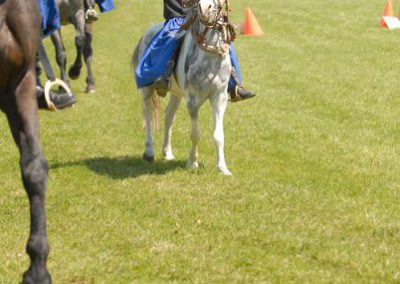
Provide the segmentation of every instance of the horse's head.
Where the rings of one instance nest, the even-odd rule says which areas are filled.
[[[190,7],[190,19],[185,25],[185,29],[197,20],[197,25],[193,32],[196,34],[198,42],[201,48],[209,52],[224,55],[229,51],[229,44],[234,40],[236,35],[232,24],[230,24],[228,14],[230,10],[229,5],[229,0],[187,0],[186,7]]]
[[[211,25],[215,23],[217,20],[223,8],[223,4],[227,2],[227,0],[199,0],[198,3],[198,16],[201,22],[207,25]]]

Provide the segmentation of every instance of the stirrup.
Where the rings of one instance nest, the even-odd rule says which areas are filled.
[[[234,90],[229,92],[230,96],[231,102],[237,102],[242,100],[241,96],[238,93],[238,85],[235,85],[235,86]]]
[[[62,87],[66,92],[68,94],[72,93],[71,89],[68,86],[65,82],[58,78],[57,78],[53,81],[48,80],[45,85],[44,94],[46,102],[48,106],[49,110],[53,111],[57,111],[58,110],[54,103],[51,101],[50,96],[50,91],[53,86],[58,85]]]

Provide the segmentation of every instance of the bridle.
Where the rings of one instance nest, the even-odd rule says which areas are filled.
[[[199,11],[201,12],[200,0],[193,0],[185,3],[185,7],[193,7],[195,13],[193,14],[192,18],[188,20],[186,24],[186,28],[192,24],[197,16],[201,24],[205,26],[205,30],[197,35],[197,42],[202,49],[208,52],[221,55],[222,56],[228,53],[230,47],[230,43],[234,41],[236,37],[236,33],[233,26],[229,21],[229,17],[230,7],[229,0],[225,0],[223,5],[215,2],[218,0],[213,0],[215,5],[213,11],[215,15],[211,21],[205,21],[201,19],[198,15]],[[217,43],[210,45],[206,43],[206,36],[209,31],[218,31],[221,35],[221,39]]]

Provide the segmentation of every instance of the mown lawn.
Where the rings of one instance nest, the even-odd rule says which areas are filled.
[[[117,10],[101,16],[95,27],[95,72],[98,90],[96,94],[84,94],[84,77],[72,83],[78,99],[76,107],[55,113],[40,111],[41,142],[50,166],[47,199],[48,232],[51,249],[48,265],[55,283],[148,283],[179,282],[192,283],[400,283],[400,148],[399,144],[400,74],[400,32],[381,29],[378,24],[386,1],[361,2],[342,0],[329,1],[303,0],[272,1],[268,0],[232,1],[233,21],[242,22],[245,6],[251,7],[267,35],[257,38],[240,36],[235,44],[245,78],[245,85],[258,91],[258,96],[250,101],[228,105],[225,120],[226,158],[233,177],[221,176],[216,170],[210,105],[206,103],[201,112],[202,136],[199,171],[185,170],[190,143],[189,132],[190,122],[184,104],[177,114],[173,138],[176,162],[161,161],[162,129],[155,135],[157,159],[152,165],[141,160],[144,142],[139,94],[136,90],[129,62],[136,43],[147,27],[162,20],[162,1],[116,0]],[[18,156],[3,114],[0,118],[0,178],[2,190],[0,197],[0,283],[18,283],[29,262],[24,251],[29,229],[28,202],[20,179]],[[73,59],[73,29],[68,26],[63,33],[70,63]],[[53,54],[50,41],[46,41],[51,58]]]

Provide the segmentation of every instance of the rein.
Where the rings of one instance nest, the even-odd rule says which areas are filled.
[[[199,18],[200,23],[205,26],[205,30],[197,35],[197,42],[200,48],[210,53],[217,54],[222,56],[228,53],[230,47],[230,43],[234,41],[236,37],[236,33],[233,25],[229,21],[229,15],[230,9],[229,0],[225,0],[225,12],[222,5],[216,5],[215,12],[217,12],[213,20],[209,22],[204,22]],[[215,44],[210,45],[206,43],[206,36],[209,31],[218,31],[221,35],[221,39]],[[200,8],[199,0],[193,0],[186,3],[185,7],[194,7],[197,12]],[[190,25],[196,20],[198,13],[194,13],[192,17],[181,27],[186,30],[190,27]]]

